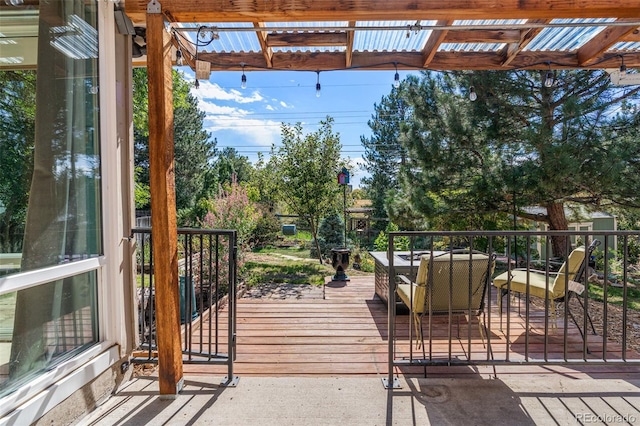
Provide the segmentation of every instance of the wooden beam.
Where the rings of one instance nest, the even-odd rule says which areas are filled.
[[[355,31],[351,30],[352,31],[347,31],[347,44],[345,52],[345,66],[347,69],[351,67],[352,62],[352,58],[353,48],[355,36]],[[349,21],[349,27],[356,27],[356,21]]]
[[[179,22],[282,22],[343,21],[347,19],[359,21],[392,20],[443,20],[522,19],[559,18],[590,18],[605,17],[636,18],[640,17],[640,2],[636,0],[457,0],[435,1],[396,0],[339,1],[333,0],[315,0],[311,1],[291,0],[276,0],[264,1],[242,0],[233,1],[227,0],[165,0],[162,5]],[[146,0],[127,0],[127,12],[134,21],[143,21],[146,10]]]
[[[438,48],[448,34],[448,30],[435,30],[437,31],[432,31],[424,46],[422,50],[422,62],[421,66],[427,68],[437,52]],[[454,22],[451,20],[441,20],[436,23],[439,25],[450,25]]]
[[[625,42],[640,42],[640,29],[635,29],[633,32],[628,34],[620,39],[620,41]]]
[[[271,47],[307,46],[311,47],[324,46],[347,46],[347,36],[346,32],[331,32],[325,33],[303,32],[295,32],[293,33],[282,33],[268,34],[266,38],[266,44]]]
[[[534,69],[547,69],[549,61],[552,69],[571,69],[580,68],[575,52],[522,52],[513,59],[509,67],[504,67],[502,57],[493,52],[441,52],[436,53],[429,65],[429,69],[440,70],[501,70],[517,68]],[[275,52],[273,56],[273,69],[282,70],[295,70],[322,71],[343,69],[346,55],[342,52]],[[423,57],[422,52],[353,52],[351,67],[366,70],[395,70],[394,63],[398,64],[398,69],[411,70],[422,69]],[[247,69],[266,70],[264,58],[260,52],[242,53],[208,53],[198,54],[201,60],[212,62],[212,70],[241,71],[240,63],[245,61]],[[605,53],[597,64],[592,64],[583,68],[595,69],[619,68],[620,60],[618,53]],[[625,54],[625,64],[629,67],[640,67],[640,52]]]
[[[253,22],[254,28],[259,29],[256,33],[261,49],[265,64],[266,68],[272,68],[273,66],[272,60],[273,52],[272,48],[268,46],[266,41],[267,37],[267,33],[265,30],[265,26],[263,22]]]
[[[473,30],[449,30],[443,42],[446,43],[519,43],[521,39],[521,30]]]
[[[512,61],[544,28],[533,28],[528,30],[521,30],[521,36],[519,41],[515,43],[511,43],[506,46],[500,54],[503,57],[502,66],[505,67],[509,66]],[[536,24],[545,24],[551,22],[551,19],[539,19],[537,20],[528,20],[527,23]]]
[[[171,37],[165,30],[163,14],[157,13],[148,13],[146,20],[149,111],[149,149],[153,252],[155,260],[154,276],[156,285],[155,293],[157,334],[159,367],[159,386],[161,395],[174,396],[181,391],[183,380],[183,370],[180,331],[176,208],[175,199],[173,105],[172,88]]]
[[[577,51],[578,63],[582,66],[597,60],[601,54],[605,52],[614,44],[627,35],[633,33],[633,31],[637,29],[637,26],[617,26],[606,28],[590,40]],[[620,19],[616,22],[624,22],[624,19]]]

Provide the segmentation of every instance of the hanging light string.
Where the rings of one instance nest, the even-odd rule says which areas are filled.
[[[319,78],[320,74],[320,70],[316,71],[317,75],[316,90],[316,97],[320,97],[321,95],[321,86]]]
[[[246,89],[247,83],[247,78],[245,74],[245,63],[241,63],[242,69],[241,83],[241,87],[242,89]]]
[[[220,37],[214,29],[205,26],[201,26],[198,31],[195,42],[183,37],[177,37],[177,28],[173,29],[177,47],[176,58],[179,64],[185,62],[185,51],[183,42],[187,42],[195,47],[195,53],[194,60],[198,61],[199,48],[207,46]],[[561,67],[574,67],[574,64],[566,64],[548,61],[527,64],[526,66],[509,68],[508,71],[515,71],[529,69],[542,65],[546,65],[547,69],[543,83],[544,87],[552,87],[556,82],[555,74],[551,67],[552,64]],[[383,62],[358,66],[353,66],[348,69],[353,70],[373,68],[379,68],[380,66],[392,64],[395,70],[393,87],[398,88],[400,84],[400,80],[398,70],[399,65],[409,69],[422,70],[426,68],[409,64],[394,61],[392,62]],[[247,79],[245,71],[247,66],[260,70],[283,71],[293,71],[289,68],[269,68],[263,65],[249,65],[243,62],[240,64],[242,69],[241,84],[242,89],[246,88],[246,81]],[[472,83],[469,87],[468,94],[470,100],[475,101],[478,95],[475,88]],[[623,77],[627,71],[623,55],[618,55],[621,60],[621,64],[619,68],[620,74]],[[317,77],[316,88],[316,96],[321,97],[321,85],[319,79],[320,70],[316,70]],[[235,65],[221,64],[211,63],[221,68],[235,69]],[[591,64],[591,66],[595,66],[603,62],[610,61],[612,57],[607,57]],[[323,71],[338,71],[345,70],[341,68],[322,70]],[[199,85],[197,78],[195,85],[197,89]],[[302,70],[292,70],[296,71],[307,72]]]
[[[397,62],[394,62],[395,71],[394,80],[393,86],[397,89],[400,85],[400,79],[398,71]]]
[[[552,63],[548,62],[549,69],[548,70],[545,77],[544,84],[543,82],[544,87],[545,87],[549,88],[553,86],[555,82],[555,77],[553,72],[551,69],[551,64]]]

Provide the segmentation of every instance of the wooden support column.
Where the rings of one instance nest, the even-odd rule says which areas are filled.
[[[183,371],[180,330],[176,210],[175,197],[174,153],[174,127],[172,85],[171,38],[164,28],[164,20],[159,2],[153,0],[148,4],[147,15],[147,43],[149,139],[150,182],[153,248],[154,262],[155,293],[160,395],[166,398],[174,397],[181,391],[183,383]]]

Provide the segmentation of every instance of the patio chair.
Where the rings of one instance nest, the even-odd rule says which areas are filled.
[[[422,255],[418,269],[415,282],[402,275],[397,276],[401,281],[397,286],[397,293],[405,305],[410,309],[417,336],[417,348],[424,347],[424,339],[422,327],[422,320],[425,315],[444,315],[477,317],[481,336],[484,344],[484,322],[479,320],[484,311],[485,296],[495,264],[495,255],[478,252],[470,252],[463,249],[432,256],[428,254]]]
[[[545,271],[520,269],[515,269],[502,273],[493,279],[493,284],[498,290],[498,309],[502,316],[502,299],[509,291],[524,294],[528,291],[529,295],[550,301],[550,309],[553,328],[557,328],[556,303],[564,303],[568,314],[578,328],[584,340],[584,333],[570,309],[569,303],[572,296],[578,296],[584,292],[584,285],[580,283],[584,278],[586,267],[593,251],[601,243],[595,238],[588,247],[582,246],[576,248],[569,255],[567,260],[563,263],[558,272],[551,272],[547,275]],[[597,333],[590,317],[586,311],[593,334]],[[583,309],[584,305],[580,297],[576,297]],[[565,286],[567,288],[565,301]]]

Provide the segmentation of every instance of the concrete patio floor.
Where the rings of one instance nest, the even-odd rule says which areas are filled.
[[[495,379],[423,378],[400,378],[401,389],[385,390],[379,377],[350,378],[307,378],[303,377],[285,378],[243,377],[236,388],[219,387],[219,376],[185,377],[185,389],[174,399],[161,399],[158,394],[157,376],[137,377],[82,421],[80,425],[273,425],[466,425],[589,424],[640,424],[640,380],[594,379],[568,374],[557,374],[526,377],[507,376]]]

